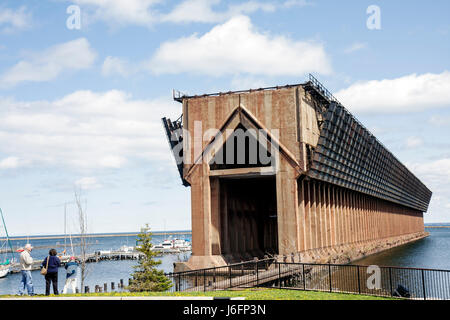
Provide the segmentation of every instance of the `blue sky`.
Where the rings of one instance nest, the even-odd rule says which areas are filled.
[[[171,99],[172,88],[193,94],[305,82],[309,71],[318,78],[403,162],[435,193],[429,211],[425,216],[425,222],[449,222],[450,203],[450,22],[447,16],[450,9],[449,1],[396,1],[252,0],[244,1],[196,0],[174,1],[142,0],[77,0],[27,1],[13,0],[0,3],[0,206],[4,211],[10,233],[14,235],[63,233],[63,203],[73,201],[74,188],[79,188],[87,202],[90,232],[111,232],[134,231],[148,222],[154,230],[190,229],[190,190],[182,187],[160,124],[160,116],[178,117],[182,107]],[[72,4],[81,10],[80,29],[67,28],[68,8]],[[369,29],[367,8],[375,4],[380,10],[381,29]],[[68,207],[70,232],[76,232],[75,208],[72,203]]]

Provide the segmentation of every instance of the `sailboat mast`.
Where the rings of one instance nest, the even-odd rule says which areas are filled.
[[[3,213],[0,207],[0,213],[2,218],[2,222],[4,227],[7,239],[9,247],[10,247],[11,253],[15,252],[14,251],[12,247],[12,243],[11,243],[7,229],[4,219]]]
[[[66,252],[67,233],[66,224],[66,216],[67,210],[66,212],[67,204],[68,203],[64,203],[64,252]]]

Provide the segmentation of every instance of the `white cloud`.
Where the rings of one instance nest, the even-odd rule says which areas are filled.
[[[450,117],[448,116],[441,116],[443,115],[435,116],[437,115],[430,117],[429,122],[431,124],[434,126],[438,126],[438,127],[450,125]]]
[[[433,194],[428,213],[425,217],[427,220],[439,222],[448,221],[448,211],[446,207],[450,198],[450,158],[446,157],[441,159],[407,164],[408,168],[418,176],[433,193]]]
[[[128,24],[144,26],[150,26],[156,22],[157,18],[157,14],[154,8],[155,5],[162,2],[161,0],[71,0],[76,4],[80,5],[83,13],[86,8],[87,13],[84,20],[95,21],[99,20],[105,22],[113,27],[117,27]]]
[[[74,40],[53,46],[43,51],[35,54],[25,59],[20,61],[15,65],[0,75],[0,87],[11,87],[23,82],[41,82],[53,80],[66,70],[79,70],[89,68],[93,63],[96,57],[96,53],[92,50],[88,41],[84,37]]]
[[[162,116],[178,117],[181,110],[170,98],[157,100],[135,100],[124,92],[114,90],[101,93],[89,91],[77,91],[57,100],[24,102],[0,98],[0,154],[5,155],[6,159],[0,160],[0,167],[4,169],[18,167],[23,162],[29,166],[48,167],[66,167],[78,170],[95,170],[105,168],[120,168],[144,161],[172,160],[160,120]]]
[[[269,85],[265,80],[260,78],[261,77],[247,76],[243,77],[239,76],[234,76],[231,82],[231,90],[253,89],[268,87]]]
[[[12,169],[16,168],[20,166],[20,159],[16,157],[8,157],[1,160],[0,161],[0,169]]]
[[[252,24],[249,18],[245,16],[240,16],[231,19],[225,23],[214,27],[211,31],[201,36],[194,34],[188,37],[163,43],[149,62],[149,68],[156,74],[169,73],[173,74],[187,72],[219,76],[229,74],[245,74],[279,76],[298,76],[310,72],[329,74],[331,70],[329,59],[324,49],[323,45],[315,42],[297,41],[281,35],[276,36],[258,32]]]
[[[407,138],[405,143],[406,147],[411,148],[415,148],[419,147],[423,145],[423,140],[421,138],[415,137],[410,137],[408,138]]]
[[[344,53],[349,54],[363,49],[367,48],[367,43],[363,43],[357,42],[358,43],[354,43],[348,47],[344,49]]]
[[[445,158],[421,163],[414,163],[409,165],[413,172],[415,172],[418,176],[422,177],[424,181],[435,186],[439,186],[439,189],[443,189],[443,184],[450,183],[450,158]],[[447,188],[450,190],[447,184]]]
[[[4,33],[10,33],[15,31],[24,29],[28,28],[31,24],[31,15],[23,5],[15,10],[7,8],[0,8],[0,30]]]
[[[109,57],[106,57],[102,65],[102,75],[104,76],[119,75],[125,77],[127,77],[132,74],[136,72],[135,67],[125,60],[117,57],[107,56]]]
[[[259,10],[268,12],[272,12],[276,10],[276,6],[271,3],[264,3],[257,1],[249,1],[234,5],[229,5],[226,11],[219,12],[214,10],[213,7],[221,3],[221,0],[185,0],[174,8],[171,12],[165,15],[161,16],[161,22],[169,22],[182,23],[191,22],[212,23],[223,22],[235,16],[242,14],[249,14]]]
[[[310,6],[314,4],[313,3],[305,0],[288,0],[284,2],[283,5],[285,8],[300,7]]]
[[[74,182],[76,186],[83,190],[97,189],[102,187],[102,184],[99,183],[95,177],[83,177]]]
[[[334,95],[350,110],[356,112],[390,113],[418,111],[445,106],[450,106],[450,71],[445,71],[439,74],[435,74],[429,73],[420,75],[414,74],[408,75],[400,78],[359,82],[352,85],[348,88],[338,92]]]
[[[255,0],[251,0],[231,4],[226,1],[218,0],[185,0],[177,4],[167,12],[162,12],[164,7],[167,6],[166,2],[159,0],[73,0],[71,1],[81,6],[83,16],[82,23],[87,24],[97,21],[103,21],[115,28],[127,25],[136,25],[150,27],[158,23],[170,22],[171,23],[221,23],[235,16],[245,14],[251,14],[258,11],[269,12],[273,12],[280,9],[290,9],[294,7],[303,7],[312,5],[311,2],[304,0],[289,0],[282,2],[270,0],[263,1]]]

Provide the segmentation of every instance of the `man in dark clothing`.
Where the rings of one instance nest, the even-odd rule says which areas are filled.
[[[45,274],[46,286],[46,295],[50,295],[50,283],[52,283],[53,287],[53,293],[58,296],[58,287],[57,283],[58,279],[58,269],[61,265],[60,259],[56,256],[57,254],[56,250],[52,248],[49,252],[49,256],[45,258],[43,262],[42,263],[41,267],[47,267],[47,273]],[[48,268],[47,265],[47,260],[48,262]]]

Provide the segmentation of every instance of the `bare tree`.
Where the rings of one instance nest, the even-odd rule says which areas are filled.
[[[82,204],[80,192],[75,189],[74,196],[75,194],[75,202],[77,206],[78,212],[78,219],[80,239],[80,254],[81,284],[81,288],[80,292],[82,292],[84,285],[85,280],[88,274],[87,265],[86,263],[88,255],[88,250],[89,244],[87,235],[88,225],[87,223],[86,202],[84,208]]]

